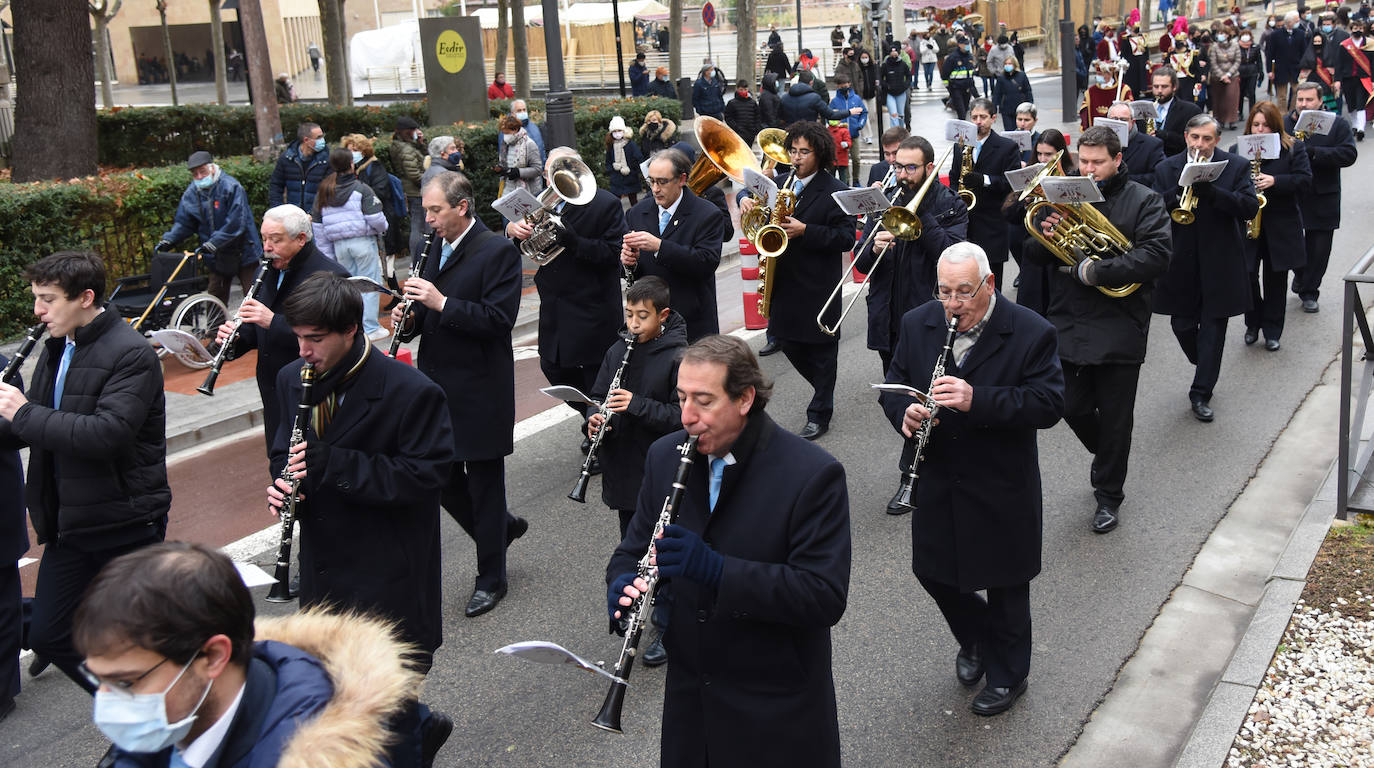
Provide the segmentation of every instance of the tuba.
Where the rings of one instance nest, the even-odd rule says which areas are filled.
[[[593,198],[597,190],[596,180],[590,168],[570,149],[561,147],[549,151],[545,174],[547,186],[538,199],[541,207],[525,216],[525,222],[535,230],[520,245],[520,252],[540,267],[554,260],[564,249],[558,242],[558,233],[563,227],[561,217],[553,211],[560,201],[573,205],[584,205]]]
[[[964,177],[973,172],[973,156],[972,148],[963,144],[959,144],[962,148],[962,160],[957,182],[957,195],[964,201],[967,211],[972,212],[977,204],[976,194],[964,186]]]
[[[713,117],[698,115],[694,122],[694,133],[700,149],[696,160],[688,175],[688,187],[698,196],[725,176],[729,176],[732,180],[743,183],[742,170],[747,167],[762,170],[749,145],[722,121]]]
[[[1021,198],[1035,200],[1028,205],[1023,223],[1027,232],[1043,246],[1071,268],[1086,259],[1099,260],[1127,253],[1135,247],[1103,214],[1090,204],[1053,204],[1036,192],[1045,176],[1056,175],[1063,152],[1062,149],[1027,186]],[[1061,220],[1048,237],[1041,231],[1036,217],[1043,209],[1060,214]],[[1100,293],[1113,298],[1125,298],[1140,288],[1139,282],[1118,287],[1096,286]]]
[[[1246,238],[1252,240],[1259,239],[1261,232],[1263,210],[1267,203],[1267,198],[1262,192],[1256,191],[1256,196],[1259,203],[1259,209],[1254,218],[1246,221]],[[1250,162],[1251,180],[1257,182],[1260,172],[1261,158],[1257,152]]]

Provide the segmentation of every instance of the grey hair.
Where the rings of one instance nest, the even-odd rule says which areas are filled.
[[[1015,114],[1027,114],[1034,118],[1038,119],[1038,109],[1034,103],[1030,102],[1022,102],[1016,107]]]
[[[1132,108],[1130,102],[1124,101],[1114,101],[1109,107],[1108,111],[1110,114],[1110,110],[1120,106],[1124,106],[1129,112]],[[1132,115],[1128,116],[1128,120],[1133,117],[1133,113]]]
[[[431,178],[424,186],[422,192],[431,188],[438,187],[445,197],[446,201],[450,207],[456,208],[463,200],[467,200],[469,204],[469,216],[475,216],[475,204],[472,185],[465,175],[459,172],[449,171],[444,171]]]
[[[1207,125],[1211,125],[1219,138],[1221,131],[1221,127],[1219,121],[1210,114],[1204,112],[1194,116],[1185,125],[1185,132],[1189,130]]]
[[[1301,19],[1301,15],[1295,10],[1289,10],[1284,16],[1284,21],[1297,21]]]
[[[434,137],[428,144],[428,153],[432,158],[440,159],[445,156],[444,150],[450,145],[455,143],[455,138],[450,135]]]
[[[974,243],[966,241],[954,244],[945,249],[940,256],[937,267],[941,264],[961,264],[972,260],[977,262],[980,282],[986,279],[992,273],[986,252],[981,247]]]
[[[312,122],[304,122],[298,125],[297,134],[298,140],[305,141],[315,129],[320,128],[319,124]]]
[[[305,233],[307,241],[313,238],[312,216],[296,205],[290,204],[282,204],[267,210],[263,215],[263,221],[271,220],[280,224],[288,237],[293,238]]]
[[[673,164],[674,177],[689,173],[691,169],[692,164],[685,153],[680,150],[672,148],[668,148],[656,152],[650,157],[649,162],[652,163],[664,158]]]

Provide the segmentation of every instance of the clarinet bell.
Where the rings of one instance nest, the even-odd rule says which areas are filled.
[[[590,473],[584,470],[580,475],[572,491],[568,494],[567,498],[579,503],[585,503],[587,490],[590,478]]]
[[[904,474],[902,482],[897,492],[887,506],[887,512],[892,515],[904,515],[915,511],[914,498],[914,482],[909,474]]]
[[[292,590],[289,579],[285,580],[279,580],[273,584],[266,598],[267,602],[282,603],[287,603],[295,600],[298,596],[296,592]]]
[[[202,385],[196,389],[200,393],[209,396],[213,396],[217,378],[220,372],[218,368],[213,368],[208,373]]]
[[[608,691],[600,711],[590,723],[596,727],[617,734],[623,734],[621,723],[621,718],[627,686],[624,682],[618,680],[613,683]]]

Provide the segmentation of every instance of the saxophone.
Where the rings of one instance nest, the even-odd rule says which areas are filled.
[[[796,194],[791,188],[791,182],[795,175],[794,169],[778,192],[776,201],[767,219],[767,223],[753,231],[753,239],[759,252],[759,289],[758,310],[761,317],[765,318],[769,317],[774,288],[778,258],[788,245],[788,236],[781,226],[783,219],[788,217],[793,213],[796,203]]]
[[[299,481],[289,469],[290,451],[288,447],[287,462],[283,467],[280,478],[287,481],[291,488],[285,504],[280,513],[281,535],[274,576],[275,580],[266,599],[271,602],[289,602],[297,596],[290,590],[290,569],[292,542],[299,498]],[[291,448],[304,441],[306,427],[310,420],[311,406],[310,399],[315,377],[314,365],[308,362],[303,364],[300,374],[302,392],[293,421],[289,444]]]
[[[972,148],[967,145],[962,145],[962,158],[958,181],[956,185],[959,198],[964,201],[968,212],[972,212],[978,202],[975,193],[964,186],[964,178],[968,175],[973,173],[973,156]]]
[[[916,434],[907,440],[913,445],[911,465],[904,476],[897,496],[892,505],[901,510],[892,514],[903,514],[915,511],[914,496],[915,487],[919,477],[919,465],[923,457],[935,423],[935,418],[940,406],[932,398],[928,400],[929,417],[924,420]],[[945,375],[945,362],[952,348],[952,343],[957,331],[958,316],[952,316],[948,322],[945,343],[932,372],[930,384],[927,389],[928,394],[933,389],[934,382]]]
[[[1246,239],[1255,240],[1259,239],[1261,232],[1263,210],[1267,203],[1267,199],[1265,195],[1257,190],[1256,194],[1259,204],[1259,209],[1254,218],[1246,221]],[[1257,152],[1250,162],[1250,171],[1252,180],[1257,184],[1260,174],[1261,158]]]

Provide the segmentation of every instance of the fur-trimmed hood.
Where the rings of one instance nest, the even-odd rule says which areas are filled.
[[[665,117],[660,117],[660,121],[663,126],[657,140],[667,145],[670,145],[676,141],[671,138],[675,135],[676,129],[674,122]],[[639,135],[645,138],[649,126],[648,115],[646,115],[646,122],[642,124],[639,130]]]

